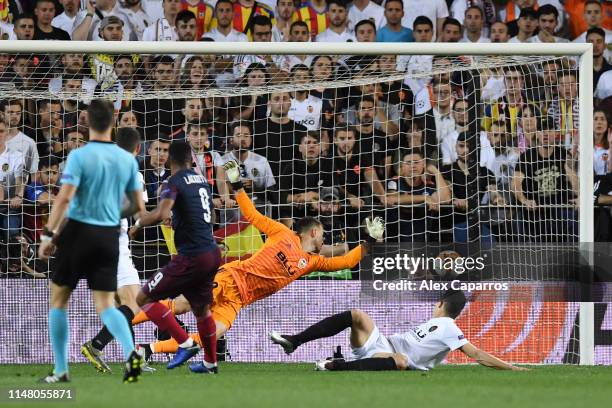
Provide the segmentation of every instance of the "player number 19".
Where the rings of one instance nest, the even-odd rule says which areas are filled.
[[[204,188],[200,188],[199,190],[199,194],[201,199],[202,206],[204,211],[204,220],[208,223],[212,222],[211,221],[211,212],[208,189]]]

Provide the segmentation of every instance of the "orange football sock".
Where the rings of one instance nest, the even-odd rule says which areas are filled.
[[[169,340],[159,341],[150,344],[151,350],[155,353],[176,353],[178,349],[178,343],[174,339],[170,338]],[[201,345],[200,338],[198,334],[194,333],[189,335],[194,341]]]

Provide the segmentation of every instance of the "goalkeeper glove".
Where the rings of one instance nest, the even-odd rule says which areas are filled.
[[[381,239],[384,233],[385,227],[384,220],[380,217],[376,217],[372,220],[366,217],[366,228],[369,235],[371,237],[377,241]]]
[[[231,160],[223,166],[226,174],[226,176],[232,187],[234,191],[238,191],[242,188],[242,184],[240,180],[241,175],[240,168],[238,164],[235,160]]]

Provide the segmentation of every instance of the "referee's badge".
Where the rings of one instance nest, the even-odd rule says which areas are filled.
[[[298,268],[300,269],[304,269],[307,265],[307,260],[304,258],[300,258],[300,260],[298,262]]]

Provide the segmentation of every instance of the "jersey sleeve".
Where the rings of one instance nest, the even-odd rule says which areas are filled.
[[[132,158],[131,169],[131,173],[130,178],[126,186],[126,192],[142,191],[143,187],[143,183],[139,176],[138,165],[135,158]]]
[[[175,202],[178,194],[178,190],[177,186],[173,183],[171,179],[170,179],[163,181],[160,193],[160,198],[159,196],[160,201],[165,199],[169,199]]]
[[[459,327],[453,322],[447,326],[443,336],[442,340],[449,348],[452,351],[457,349],[468,343],[468,341]]]
[[[82,173],[82,169],[80,163],[79,156],[73,152],[68,155],[67,162],[61,177],[61,185],[68,184],[79,187],[81,180]]]
[[[259,230],[269,236],[272,236],[276,234],[291,232],[291,230],[283,224],[273,220],[263,215],[257,210],[244,190],[242,190],[236,194],[236,200],[244,217],[254,226]]]
[[[343,269],[352,268],[359,263],[362,257],[362,248],[361,244],[342,256],[328,258],[316,254],[312,269],[314,271],[335,271]]]

